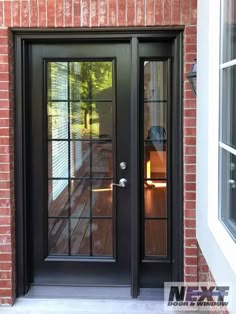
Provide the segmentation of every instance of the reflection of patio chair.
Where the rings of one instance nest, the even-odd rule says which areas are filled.
[[[156,151],[163,151],[165,150],[166,136],[166,132],[164,127],[160,126],[152,126],[148,131],[147,141],[148,140],[150,140],[150,143],[148,144],[152,144],[155,148]]]
[[[145,149],[145,153],[146,177],[149,178],[153,177],[161,179],[166,177],[166,132],[164,127],[158,126],[152,126],[148,131],[148,135],[146,144]]]
[[[153,140],[162,141],[166,139],[166,132],[164,127],[160,126],[152,126],[148,131],[148,135],[147,139]]]

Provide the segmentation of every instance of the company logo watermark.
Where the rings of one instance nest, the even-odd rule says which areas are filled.
[[[230,284],[216,284],[212,282],[195,282],[191,283],[177,282],[169,282],[164,284],[164,299],[165,311],[208,311],[214,307],[214,310],[220,312],[224,308],[230,306]]]

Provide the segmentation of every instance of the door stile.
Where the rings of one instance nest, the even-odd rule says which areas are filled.
[[[172,246],[172,281],[184,281],[183,245],[184,240],[183,231],[183,205],[184,201],[183,192],[183,84],[183,34],[181,31],[173,42],[173,50],[174,62],[172,62],[172,82],[171,91],[172,97],[171,102],[176,101],[173,103],[172,122],[172,137],[179,145],[172,145],[172,165],[179,165],[175,169],[174,175],[172,178],[172,187],[173,187],[171,196],[173,205],[172,210],[172,241],[177,244]]]
[[[131,180],[131,248],[131,296],[136,299],[139,295],[140,288],[139,279],[140,244],[140,199],[139,201],[140,193],[140,186],[139,182],[140,178],[139,159],[140,152],[139,147],[139,86],[139,69],[138,46],[138,38],[132,38],[131,43],[131,75],[132,79],[131,82],[131,131],[130,160],[133,162],[130,162]]]

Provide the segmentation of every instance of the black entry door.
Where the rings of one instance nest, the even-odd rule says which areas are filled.
[[[139,43],[135,60],[130,41],[120,43],[115,42],[105,43],[87,42],[57,44],[51,43],[30,45],[30,81],[31,81],[28,131],[29,151],[30,196],[29,201],[31,260],[31,283],[37,285],[131,286],[137,274],[140,287],[162,287],[164,282],[172,280],[172,228],[173,224],[172,211],[172,152],[173,144],[171,88],[172,72],[172,42],[147,43],[143,42]],[[136,104],[139,112],[138,131],[138,154],[132,153],[131,121],[135,118],[132,114],[131,103],[135,92],[138,100]],[[132,184],[136,184],[131,176],[130,170],[133,163],[138,164],[138,205],[132,209],[131,192]],[[131,227],[134,223],[132,212],[137,216],[137,234],[131,236]],[[133,76],[134,72],[138,73],[138,88],[134,91]],[[134,260],[134,251],[139,257]],[[139,269],[135,276],[134,268]]]
[[[130,135],[129,125],[130,117],[130,48],[128,44],[110,44],[36,45],[32,45],[32,59],[31,128],[32,132],[31,143],[32,196],[31,200],[32,218],[33,284],[69,284],[130,285],[130,234],[129,157]],[[125,187],[113,186],[122,178],[126,179]],[[122,161],[128,166],[123,169],[119,166]]]

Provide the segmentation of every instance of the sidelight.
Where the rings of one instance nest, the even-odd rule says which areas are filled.
[[[143,89],[144,87],[143,100],[144,126],[143,125],[144,153],[144,211],[143,215],[144,219],[143,225],[144,231],[144,250],[143,255],[144,259],[156,259],[167,256],[167,232],[168,228],[167,197],[167,141],[168,137],[167,130],[167,117],[168,95],[168,74],[167,70],[168,65],[167,61],[143,61]]]

